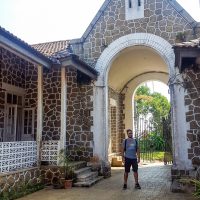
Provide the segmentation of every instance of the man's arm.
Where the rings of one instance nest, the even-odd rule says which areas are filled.
[[[121,146],[121,151],[122,161],[124,164],[124,152],[125,154],[124,147],[124,140]]]

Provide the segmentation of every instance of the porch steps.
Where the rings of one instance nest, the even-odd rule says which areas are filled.
[[[82,168],[75,170],[76,177],[76,181],[73,185],[73,186],[78,187],[89,187],[93,185],[99,181],[103,179],[103,176],[98,176],[98,171],[93,171],[92,172],[91,167],[86,167]]]
[[[89,187],[95,184],[101,180],[103,179],[102,175],[101,177],[98,177],[93,180],[92,180],[85,182],[78,182],[74,183],[74,186],[77,187]]]

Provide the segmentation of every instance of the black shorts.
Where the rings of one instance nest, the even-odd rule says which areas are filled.
[[[135,159],[125,158],[125,172],[128,173],[130,172],[130,168],[132,165],[132,168],[133,172],[137,172],[138,170],[138,164],[137,159]]]

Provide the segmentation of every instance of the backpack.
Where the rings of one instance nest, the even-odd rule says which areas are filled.
[[[124,153],[126,151],[126,147],[127,139],[125,139],[124,149]],[[136,146],[136,151],[137,153],[138,143],[137,138],[136,140],[135,138]]]

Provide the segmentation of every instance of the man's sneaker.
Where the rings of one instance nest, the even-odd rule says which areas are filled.
[[[141,189],[141,185],[140,187],[139,183],[136,183],[135,185],[135,189]]]
[[[124,190],[127,189],[127,184],[124,184],[123,187]]]

